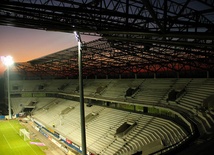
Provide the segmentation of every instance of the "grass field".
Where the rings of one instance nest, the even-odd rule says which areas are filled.
[[[22,128],[23,128],[17,120],[3,120],[1,121],[0,122],[0,155],[45,155],[45,153],[41,150],[43,150],[47,147],[41,146],[39,146],[30,144],[30,140],[24,141],[24,138],[19,135],[19,129]]]

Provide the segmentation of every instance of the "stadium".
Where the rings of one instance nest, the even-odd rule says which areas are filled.
[[[2,112],[0,124],[9,123],[0,128],[0,138],[9,150],[0,150],[0,154],[9,154],[8,151],[17,152],[10,141],[13,137],[3,131],[10,127],[11,131],[18,139],[22,138],[25,142],[40,144],[51,142],[57,150],[61,150],[65,154],[112,155],[146,155],[151,154],[196,155],[212,154],[214,141],[214,64],[214,2],[203,0],[187,1],[167,0],[160,1],[150,0],[141,1],[135,0],[83,0],[79,1],[73,0],[38,0],[31,1],[3,0],[0,5],[0,24],[4,25],[53,31],[76,33],[78,45],[52,54],[22,63],[16,63],[8,69],[4,79],[5,104],[9,106],[9,112]],[[86,43],[81,40],[81,34],[101,37],[100,38]],[[35,135],[43,137],[39,142],[32,142]],[[39,154],[31,146],[32,154]]]

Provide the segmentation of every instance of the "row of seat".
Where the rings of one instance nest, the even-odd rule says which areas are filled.
[[[98,117],[86,123],[87,141],[87,146],[91,152],[98,154],[132,154],[140,150],[144,146],[158,139],[162,140],[164,145],[168,146],[176,143],[183,139],[188,134],[180,127],[172,122],[155,117],[151,117],[144,115],[136,114],[123,111],[96,106],[89,107],[85,106],[85,116],[94,112],[98,114]],[[119,79],[115,80],[105,79],[101,80],[88,80],[84,84],[84,88],[86,95],[93,95],[98,98],[101,96],[111,99],[112,98],[116,99],[123,98],[127,88],[139,86],[139,91],[131,97],[136,102],[143,103],[141,102],[150,103],[168,104],[166,101],[167,94],[170,90],[174,89],[178,90],[184,88],[186,90],[184,94],[174,102],[174,106],[197,114],[205,128],[210,128],[213,126],[214,122],[212,111],[209,113],[204,113],[202,104],[203,100],[210,95],[214,94],[214,79],[134,79],[130,80]],[[81,144],[80,129],[80,119],[79,114],[80,110],[77,102],[67,100],[51,98],[16,98],[12,98],[12,106],[15,112],[21,111],[21,105],[27,105],[32,101],[38,101],[33,116],[51,128],[53,123],[55,126],[54,130],[56,130],[79,145]],[[135,121],[138,123],[136,128],[122,138],[115,136],[116,129],[123,123],[129,120]],[[66,89],[73,93],[78,84],[73,81],[69,81],[70,87]],[[108,86],[99,94],[95,94],[95,89],[103,85]],[[75,108],[65,114],[61,112],[68,107],[73,107]],[[54,88],[64,80],[62,80],[54,86]],[[19,91],[27,91],[23,89]]]
[[[93,112],[99,114],[96,118],[87,123],[86,124],[87,148],[92,152],[99,154],[116,154],[127,154],[134,153],[140,150],[143,146],[152,142],[158,139],[162,140],[165,146],[169,146],[178,142],[187,135],[185,131],[173,122],[163,119],[155,117],[134,113],[119,110],[97,106],[93,105],[92,107],[85,106],[85,116]],[[79,112],[80,112],[79,103],[72,101],[63,101],[63,100],[47,111],[45,110],[41,110],[39,103],[38,104],[38,111],[35,110],[33,116],[36,119],[44,123],[50,128],[54,123],[55,125],[54,131],[55,130],[75,143],[75,144],[80,145],[81,143],[81,132]],[[137,122],[137,126],[129,133],[122,137],[116,137],[116,129],[121,126],[125,122]],[[62,110],[69,106],[76,107],[64,115],[59,115]]]
[[[126,92],[129,88],[134,88],[139,87],[139,91],[138,91],[132,96],[135,100],[142,101],[155,102],[155,103],[159,102],[163,99],[165,100],[168,92],[172,89],[178,89],[184,87],[188,84],[190,80],[195,81],[201,82],[197,79],[192,80],[192,79],[173,79],[167,79],[88,79],[84,80],[84,94],[87,96],[95,96],[99,97],[99,95],[103,97],[115,99],[124,99]],[[70,80],[66,79],[67,80],[11,80],[11,93],[22,92],[42,92],[40,91],[49,92],[61,92],[77,94],[78,92],[78,80],[74,79]],[[60,86],[67,84],[64,90],[59,90]],[[37,87],[41,85],[45,86],[44,89],[40,90]],[[103,87],[101,92],[97,93],[97,88]],[[199,83],[195,82],[195,87],[197,87]],[[13,86],[17,86],[18,89],[13,89]]]
[[[198,116],[203,123],[201,124],[208,130],[214,126],[214,121],[213,114],[212,114],[204,107],[203,106],[203,100],[210,96],[214,94],[214,79],[194,79],[190,81],[186,87],[186,91],[181,97],[176,100],[176,103],[178,103],[174,105],[177,106],[180,108],[182,108],[191,112]]]

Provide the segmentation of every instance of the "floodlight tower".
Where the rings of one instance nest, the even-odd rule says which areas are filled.
[[[74,31],[74,33],[75,37],[78,42],[78,59],[79,75],[79,86],[80,102],[80,110],[81,126],[81,133],[82,149],[82,155],[86,155],[86,141],[85,124],[85,118],[84,101],[84,97],[83,86],[82,69],[82,52],[81,45],[83,44],[79,32]]]
[[[7,68],[7,88],[8,94],[7,92],[8,98],[8,105],[9,119],[13,118],[12,117],[11,110],[11,106],[10,91],[10,82],[9,78],[10,66],[12,66],[14,62],[12,57],[10,56],[5,56],[7,57],[2,57],[2,61],[3,63]]]

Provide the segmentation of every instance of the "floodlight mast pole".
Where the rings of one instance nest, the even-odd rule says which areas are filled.
[[[83,85],[82,68],[82,52],[81,45],[82,43],[81,38],[79,32],[74,31],[76,32],[74,32],[77,42],[78,40],[78,59],[79,75],[79,87],[80,103],[80,110],[81,126],[81,132],[82,148],[82,155],[86,155],[86,141],[85,124],[85,118],[84,101],[84,96]]]
[[[10,56],[3,57],[5,56],[1,57],[1,59],[3,63],[7,68],[7,93],[8,107],[9,119],[13,118],[12,117],[11,110],[11,105],[10,90],[10,78],[9,74],[10,70],[10,66],[14,63],[13,60],[14,59]]]
[[[11,105],[10,92],[10,84],[9,75],[10,65],[7,65],[7,88],[8,94],[7,92],[8,98],[8,108],[9,112],[8,110],[9,114],[9,119],[11,119],[12,118],[11,113]]]

